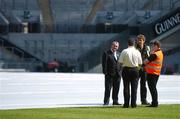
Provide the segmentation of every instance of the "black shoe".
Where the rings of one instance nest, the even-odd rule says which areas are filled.
[[[147,107],[158,107],[158,105],[151,105],[153,104],[146,106]]]
[[[136,105],[131,105],[132,108],[136,108],[138,106]]]
[[[113,105],[121,105],[121,104],[117,102],[113,102]]]
[[[129,108],[129,105],[123,105],[123,108]]]
[[[106,106],[109,105],[109,102],[107,102],[102,105]]]
[[[140,104],[145,105],[150,105],[150,103],[146,101],[142,101],[142,103]]]

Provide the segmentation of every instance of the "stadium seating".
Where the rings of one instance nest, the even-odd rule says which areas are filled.
[[[99,0],[0,0],[0,32],[1,37],[5,37],[6,40],[14,45],[11,49],[22,49],[23,53],[32,55],[31,59],[36,58],[45,63],[55,58],[57,58],[63,62],[67,61],[69,65],[76,66],[78,72],[85,72],[99,65],[101,52],[109,47],[105,44],[109,44],[113,40],[119,40],[124,49],[126,45],[126,39],[130,36],[134,36],[140,33],[146,34],[147,39],[147,43],[154,39],[159,40],[163,38],[155,35],[153,29],[154,22],[161,19],[179,7],[180,1],[178,0],[154,0],[156,1],[148,0]],[[170,50],[177,46],[178,39],[177,41],[178,28],[173,32],[164,34],[163,35],[164,40],[162,40],[162,48],[168,50],[171,44]],[[7,52],[3,50],[8,50],[7,46],[2,45],[2,38],[1,41],[1,50],[1,54],[0,58],[2,59],[6,56]],[[92,63],[92,58],[87,56],[95,54],[95,59]],[[10,53],[14,54],[11,50]],[[11,58],[7,58],[7,60]]]

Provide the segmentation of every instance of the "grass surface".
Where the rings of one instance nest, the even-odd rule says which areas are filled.
[[[69,108],[56,108],[36,109],[27,109],[7,110],[0,110],[0,119],[180,119],[180,105],[178,104],[176,105],[161,105],[157,108],[153,108],[149,107],[139,106],[136,108],[122,108],[122,106],[116,107],[111,107],[113,106],[107,107],[89,107]]]

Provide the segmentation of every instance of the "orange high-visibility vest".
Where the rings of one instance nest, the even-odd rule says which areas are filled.
[[[150,74],[160,75],[162,66],[163,58],[163,54],[161,50],[157,51],[153,53],[158,57],[153,61],[149,62],[145,67],[146,72]]]

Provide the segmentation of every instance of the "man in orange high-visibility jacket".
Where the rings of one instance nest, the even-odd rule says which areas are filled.
[[[145,67],[145,69],[147,73],[147,79],[148,85],[152,98],[151,106],[150,104],[148,107],[158,107],[158,94],[156,86],[158,81],[162,66],[163,59],[163,55],[162,51],[160,47],[160,43],[158,41],[154,41],[156,42],[153,42],[152,52],[151,53],[150,57],[149,57],[144,61]]]

